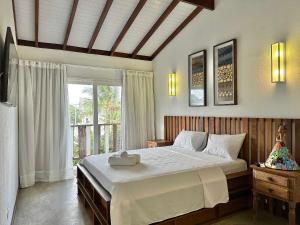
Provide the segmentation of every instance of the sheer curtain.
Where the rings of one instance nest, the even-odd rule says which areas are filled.
[[[68,99],[66,66],[52,63],[38,62],[20,60],[18,68],[19,90],[18,108],[19,112],[19,161],[20,183],[20,187],[27,187],[33,185],[38,181],[50,182],[65,179],[73,178],[71,140],[68,113]]]
[[[155,137],[154,116],[154,104],[153,81],[153,72],[133,71],[129,70],[124,72],[123,79],[123,91],[122,89],[123,96],[122,101],[123,143],[123,149],[136,149],[140,148],[145,147],[146,140],[152,139]]]

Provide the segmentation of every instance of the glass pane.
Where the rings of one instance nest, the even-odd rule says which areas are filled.
[[[79,160],[81,158],[86,155],[93,154],[94,150],[94,139],[93,116],[93,87],[94,86],[90,85],[68,84],[69,98],[69,107],[70,121],[72,130],[73,144],[73,161],[75,165]]]
[[[100,153],[108,152],[112,152],[116,151],[121,148],[121,86],[113,86],[99,85],[98,88],[97,98],[98,100],[98,121],[100,129],[99,130],[99,145]]]

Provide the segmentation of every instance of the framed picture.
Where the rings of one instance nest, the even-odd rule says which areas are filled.
[[[236,44],[236,39],[234,39],[214,46],[214,105],[237,105],[237,75]]]
[[[206,50],[203,50],[189,55],[189,106],[193,107],[206,106],[207,102],[206,101]]]

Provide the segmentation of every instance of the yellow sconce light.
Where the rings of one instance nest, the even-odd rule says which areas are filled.
[[[169,74],[168,75],[168,92],[169,96],[176,96],[176,75],[175,73],[171,73]]]
[[[272,83],[279,83],[284,82],[286,81],[286,77],[285,58],[286,58],[285,53],[285,43],[283,42],[277,42],[271,45],[271,68],[272,72],[271,77]]]

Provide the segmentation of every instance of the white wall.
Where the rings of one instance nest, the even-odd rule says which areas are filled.
[[[0,104],[0,130],[1,128],[0,137],[0,225],[7,225],[11,224],[12,217],[16,199],[18,187],[18,142],[17,113],[17,108],[9,107],[1,103]],[[3,48],[6,32],[6,27],[10,25],[14,33],[14,25],[11,0],[0,0],[0,59],[3,53]]]
[[[157,137],[163,137],[163,115],[198,115],[221,116],[232,116],[300,118],[300,106],[299,102],[300,92],[300,15],[299,11],[300,5],[300,0],[226,0],[216,0],[216,11],[203,11],[155,58],[153,68],[155,76],[155,92]],[[237,38],[237,66],[238,88],[238,106],[213,106],[213,46],[233,38]],[[208,80],[207,85],[208,107],[188,107],[188,54],[207,48],[207,72]],[[283,84],[272,84],[270,78],[270,48],[272,43],[281,40],[286,41],[287,55],[287,82]],[[167,74],[174,71],[177,73],[177,97],[171,97],[167,95]]]
[[[12,29],[14,33],[14,24],[12,6],[12,1],[8,0],[0,0],[0,37],[0,41],[3,45],[6,33],[6,27],[9,26],[12,28]]]
[[[131,59],[116,57],[105,56],[73,52],[69,51],[56,50],[50,49],[42,49],[24,46],[18,46],[18,53],[20,58],[25,59],[44,61],[49,61],[53,62],[60,63],[89,66],[114,68],[125,69],[139,70],[152,71],[152,61],[147,61]]]
[[[3,104],[0,104],[0,125],[1,129],[0,142],[0,225],[7,225],[11,224],[12,217],[16,199],[18,187],[18,139],[17,132],[18,128],[17,121],[17,109],[14,107],[9,107]]]

